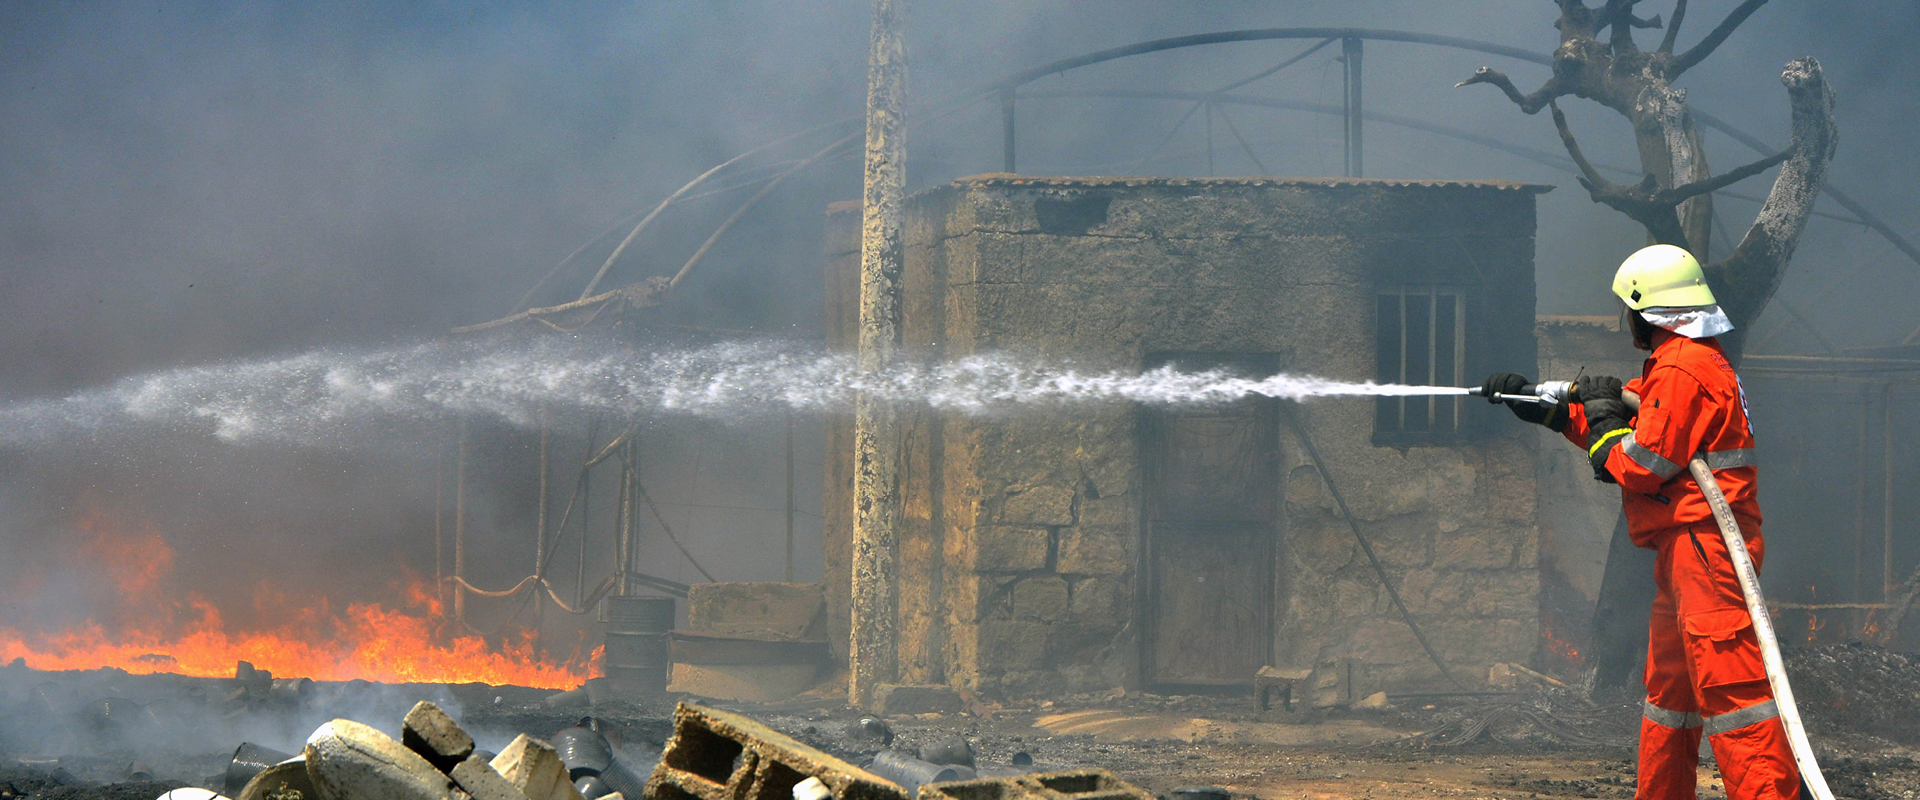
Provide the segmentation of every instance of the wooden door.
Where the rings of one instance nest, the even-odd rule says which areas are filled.
[[[1273,629],[1275,545],[1279,532],[1277,409],[1271,399],[1251,398],[1224,405],[1151,410],[1145,427],[1148,576],[1143,644],[1148,682],[1158,687],[1245,685],[1269,659]],[[1273,370],[1270,357],[1203,355],[1162,358],[1184,369],[1228,368],[1238,372],[1270,374]]]

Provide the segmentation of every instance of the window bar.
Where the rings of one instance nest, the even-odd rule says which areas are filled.
[[[1455,304],[1455,355],[1454,362],[1455,372],[1453,385],[1460,386],[1467,380],[1466,375],[1465,306],[1463,294],[1456,294],[1454,298]],[[1464,413],[1465,398],[1455,397],[1452,401],[1454,412],[1455,428],[1459,429],[1462,425],[1461,417]]]
[[[1396,294],[1398,302],[1398,330],[1400,335],[1399,352],[1399,374],[1396,380],[1404,385],[1407,381],[1407,371],[1408,367],[1406,355],[1407,339],[1407,310],[1406,295],[1403,291]],[[1404,397],[1396,399],[1400,407],[1399,414],[1399,429],[1404,431],[1407,427],[1407,403]]]
[[[1428,292],[1429,321],[1427,362],[1429,366],[1426,385],[1439,385],[1438,375],[1441,365],[1437,358],[1439,354],[1438,336],[1441,313],[1439,308],[1440,294],[1436,291]],[[1440,427],[1434,423],[1439,422],[1438,404],[1441,399],[1430,395],[1422,399],[1425,406],[1430,427]]]
[[[1434,367],[1433,356],[1434,294],[1431,289],[1416,289],[1405,292],[1405,368],[1404,383],[1419,385],[1431,385]],[[1408,410],[1404,427],[1410,431],[1428,432],[1434,428],[1431,398],[1415,396],[1408,398]]]

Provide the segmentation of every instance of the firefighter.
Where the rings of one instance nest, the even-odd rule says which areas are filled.
[[[1701,454],[1723,488],[1757,569],[1764,557],[1754,441],[1742,386],[1716,337],[1733,329],[1706,282],[1699,263],[1684,248],[1656,244],[1636,252],[1621,265],[1612,283],[1636,347],[1650,353],[1639,377],[1626,383],[1604,376],[1582,379],[1572,401],[1552,406],[1506,401],[1518,417],[1553,429],[1587,452],[1596,480],[1619,484],[1633,544],[1656,551],[1656,596],[1651,613],[1636,800],[1691,800],[1694,796],[1700,736],[1707,736],[1731,800],[1793,799],[1800,791],[1799,777],[1767,678],[1749,611],[1710,507],[1686,465]],[[1489,394],[1531,392],[1529,380],[1513,373],[1489,376],[1482,390]],[[1637,410],[1626,404],[1627,392],[1639,397]]]

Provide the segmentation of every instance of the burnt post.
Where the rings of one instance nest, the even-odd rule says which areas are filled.
[[[862,372],[876,373],[890,368],[899,345],[900,285],[903,270],[904,114],[906,79],[904,30],[905,0],[873,0],[865,158],[860,281],[858,364]],[[862,393],[856,400],[854,431],[854,525],[852,534],[851,639],[849,646],[849,703],[864,706],[879,683],[892,681],[896,660],[896,548],[897,544],[899,441],[896,412],[889,399]]]

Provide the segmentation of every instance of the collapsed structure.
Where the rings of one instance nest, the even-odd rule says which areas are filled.
[[[1336,399],[1296,408],[1253,398],[1209,407],[1079,409],[971,416],[914,410],[904,419],[896,653],[898,681],[1010,696],[1127,686],[1166,690],[1248,685],[1263,665],[1306,670],[1336,660],[1381,688],[1433,686],[1442,676],[1389,596],[1342,509],[1343,502],[1448,671],[1479,683],[1494,662],[1530,662],[1540,642],[1541,585],[1534,432],[1495,426],[1462,398]],[[905,350],[935,360],[999,350],[1098,369],[1224,369],[1256,377],[1291,371],[1335,379],[1455,385],[1496,370],[1534,371],[1534,196],[1550,188],[1512,183],[1305,179],[1124,179],[988,175],[954,181],[908,200],[902,326]],[[827,595],[836,649],[849,640],[852,426],[841,420],[829,436],[826,496]],[[857,330],[858,205],[831,208],[827,249],[829,342],[850,347]]]

